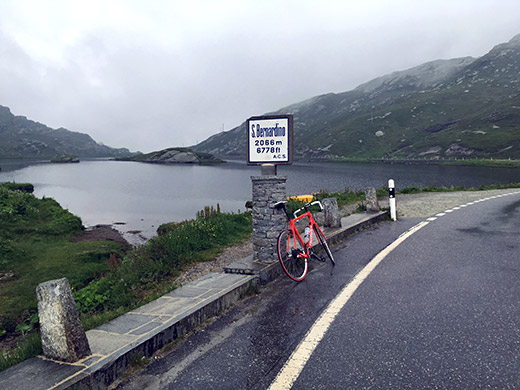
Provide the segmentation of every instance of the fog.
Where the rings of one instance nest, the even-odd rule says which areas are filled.
[[[253,115],[260,115],[320,94],[346,91],[383,74],[412,67],[428,61],[468,56],[481,57],[497,44],[507,41],[520,32],[520,1],[442,1],[430,2],[406,1],[217,1],[130,1],[126,0],[74,1],[1,0],[0,5],[0,105],[8,106],[15,115],[22,115],[55,128],[61,127],[87,133],[97,141],[115,147],[125,147],[146,152],[173,146],[189,146],[223,130],[229,130]]]

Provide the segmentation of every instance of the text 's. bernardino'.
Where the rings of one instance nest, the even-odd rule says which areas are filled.
[[[252,117],[247,122],[248,156],[247,165],[274,164],[291,164],[293,160],[293,119],[292,115],[284,115],[282,116],[272,116]]]

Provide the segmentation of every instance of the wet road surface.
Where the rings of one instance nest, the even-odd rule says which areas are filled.
[[[294,380],[276,382],[295,389],[313,389],[464,388],[520,388],[520,283],[520,194],[483,201],[439,214],[388,253],[360,285],[336,316]],[[153,362],[138,375],[117,387],[121,389],[265,389],[270,387],[315,322],[329,304],[360,271],[403,233],[425,219],[403,219],[394,223],[386,222],[357,234],[332,250],[338,264],[330,276],[330,264],[315,263],[314,268],[301,284],[282,278],[265,287],[260,294],[249,298],[173,347],[171,351]]]

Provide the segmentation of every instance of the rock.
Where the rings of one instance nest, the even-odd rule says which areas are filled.
[[[376,192],[377,191],[373,188],[367,188],[365,191],[365,201],[366,211],[370,213],[373,212],[378,212],[380,211],[380,207],[378,203]]]
[[[65,278],[45,282],[38,285],[36,291],[38,302],[38,309],[43,352],[45,356],[51,359],[69,362],[75,362],[91,354],[91,352],[85,332],[81,325],[76,307],[67,278]]]
[[[341,227],[341,218],[338,207],[337,200],[334,198],[326,198],[321,201],[324,208],[324,221],[323,225],[326,227],[338,228]]]
[[[49,162],[53,163],[79,163],[80,161],[78,157],[74,155],[70,155],[68,156],[62,156],[54,158]]]
[[[162,164],[210,164],[221,163],[225,161],[216,158],[212,155],[204,153],[199,153],[186,148],[168,148],[162,150],[144,154],[140,153],[130,157],[120,158],[116,160],[128,161],[132,161]]]

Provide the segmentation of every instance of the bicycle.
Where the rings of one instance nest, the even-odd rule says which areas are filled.
[[[301,208],[294,212],[294,218],[291,217],[286,208],[286,201],[280,201],[273,206],[276,208],[282,208],[285,212],[289,222],[289,227],[281,232],[278,237],[277,246],[278,257],[282,267],[286,274],[294,281],[301,282],[306,277],[308,270],[308,262],[311,258],[325,263],[326,258],[319,256],[315,251],[313,245],[313,236],[316,236],[324,252],[331,262],[334,268],[335,262],[326,240],[325,236],[315,220],[309,209],[312,205],[318,204],[323,211],[323,207],[320,201],[316,201],[306,204]],[[298,221],[305,218],[309,218],[309,223],[305,230],[303,240],[295,224]],[[304,209],[304,213],[298,216]]]

